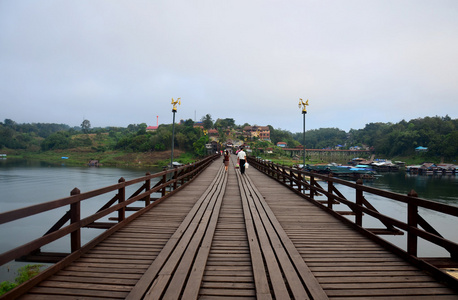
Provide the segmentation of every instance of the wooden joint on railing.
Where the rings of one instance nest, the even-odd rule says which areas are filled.
[[[125,194],[126,194],[125,190],[125,186],[124,186],[119,189],[118,190],[118,203],[121,204],[125,201]],[[125,205],[118,210],[118,222],[122,222],[125,218]],[[122,183],[126,181],[125,180],[122,176],[118,181],[118,183]]]
[[[71,232],[70,236],[70,240],[71,252],[78,251],[81,247],[81,227],[76,230]],[[71,224],[80,222],[81,218],[81,205],[80,201],[70,204],[70,220]],[[74,188],[71,192],[70,195],[72,196],[80,194],[80,190],[78,188]]]

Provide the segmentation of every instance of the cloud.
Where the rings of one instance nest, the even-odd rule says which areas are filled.
[[[164,1],[46,1],[42,2],[5,0],[0,3],[0,99],[9,105],[1,110],[0,119],[8,118],[20,122],[53,122],[79,126],[85,117],[95,126],[124,126],[142,123],[155,124],[158,115],[160,122],[171,123],[171,98],[183,98],[176,118],[199,119],[208,113],[214,118],[234,118],[238,124],[246,123],[272,126],[296,132],[302,131],[301,113],[296,104],[299,98],[310,99],[306,128],[336,127],[346,130],[363,127],[368,122],[397,122],[404,119],[447,114],[453,118],[457,118],[458,40],[458,3],[454,1],[294,1],[286,3],[278,1],[221,2],[187,1],[170,2]]]

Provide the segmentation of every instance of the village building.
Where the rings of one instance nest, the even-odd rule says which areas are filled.
[[[428,150],[428,148],[426,147],[420,146],[414,149],[416,150],[414,151],[419,152],[427,152]]]
[[[256,137],[262,140],[270,140],[270,128],[267,126],[259,126],[253,125],[255,126],[245,126],[243,129],[243,133],[245,137],[250,138]]]
[[[208,135],[211,137],[215,137],[219,135],[219,134],[218,130],[214,129],[209,129],[208,131]]]
[[[156,131],[158,128],[158,126],[148,126],[146,129],[146,131]]]
[[[158,128],[158,115],[157,118],[157,122],[156,126],[147,126],[146,131],[151,131],[149,132],[153,131],[156,131]]]
[[[199,128],[203,129],[204,127],[203,126],[203,122],[199,121],[200,122],[195,122],[193,126],[195,128]]]

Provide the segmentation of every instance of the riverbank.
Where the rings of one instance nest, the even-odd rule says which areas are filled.
[[[134,152],[114,151],[108,151],[98,152],[88,148],[73,148],[75,149],[59,150],[41,151],[9,150],[5,149],[1,150],[1,154],[6,154],[8,158],[16,158],[43,161],[53,164],[60,164],[64,163],[70,166],[85,166],[91,161],[96,160],[101,166],[120,167],[162,167],[168,165],[170,162],[171,151]],[[298,160],[288,156],[289,155],[260,154],[260,158],[270,160],[275,163],[290,166],[302,164],[302,159]],[[383,158],[393,161],[403,161],[407,165],[418,165],[425,162],[442,163],[442,159],[426,159],[420,155],[416,155],[411,157],[403,157]],[[183,151],[179,149],[174,149],[174,161],[185,164],[193,162],[200,158],[191,153]],[[329,161],[307,158],[305,163],[311,165],[332,163],[336,161]],[[345,165],[346,161],[341,163]],[[456,161],[449,163],[456,163]]]
[[[99,166],[122,167],[163,167],[170,163],[171,151],[158,151],[142,153],[124,152],[115,151],[95,152],[82,149],[71,149],[67,150],[61,150],[38,152],[31,152],[19,150],[2,151],[7,154],[6,158],[13,158],[33,160],[37,160],[53,164],[65,164],[71,166],[85,166],[91,161],[98,161]],[[174,160],[184,164],[193,162],[199,158],[178,149],[174,149]]]

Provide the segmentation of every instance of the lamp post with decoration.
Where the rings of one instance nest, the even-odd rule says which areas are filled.
[[[307,112],[306,110],[306,106],[308,106],[308,98],[305,103],[302,99],[303,98],[299,98],[299,108],[303,107],[302,108],[303,122],[303,169],[305,166],[305,116]]]
[[[178,98],[175,100],[172,98],[171,104],[173,105],[172,111],[173,115],[172,132],[172,142],[171,155],[171,159],[170,168],[173,168],[173,161],[174,143],[174,139],[175,121],[175,113],[177,112],[177,108],[176,104],[181,105],[181,98]]]

